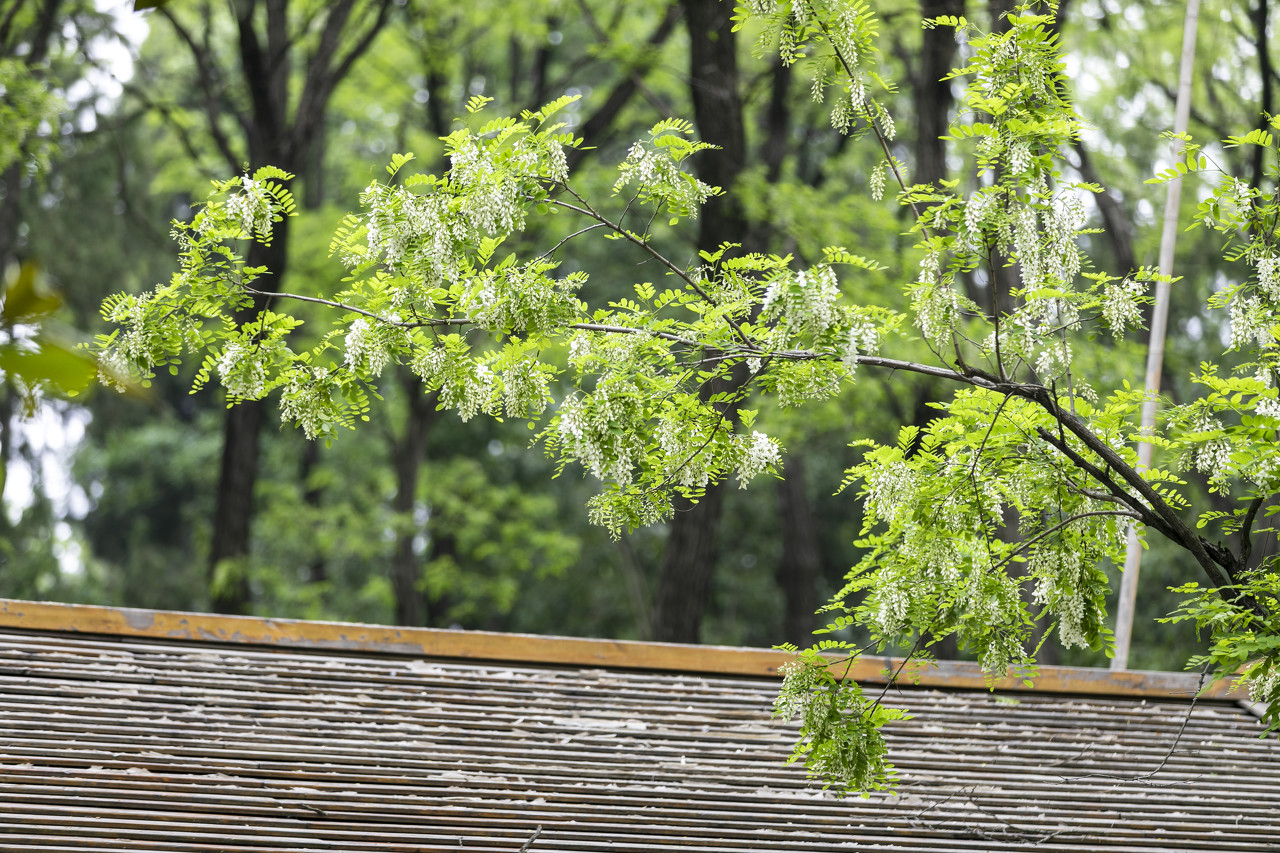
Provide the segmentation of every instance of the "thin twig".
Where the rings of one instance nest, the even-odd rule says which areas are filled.
[[[1112,511],[1094,511],[1081,513],[1073,515],[1022,543],[1004,559],[992,566],[992,571],[1002,567],[1026,551],[1037,542],[1051,535],[1073,523],[1084,518],[1102,516],[1117,516],[1126,517],[1141,521],[1142,517],[1137,513],[1131,510],[1114,510]]]
[[[543,830],[542,826],[538,825],[529,839],[521,846],[519,853],[526,853],[530,849],[534,842],[541,834]]]
[[[547,258],[552,255],[573,238],[593,230],[604,227],[608,227],[606,224],[598,222],[566,236],[555,245],[538,257],[541,258]]]
[[[271,298],[281,298],[321,305],[364,316],[390,326],[402,328],[419,328],[433,326],[461,326],[474,324],[473,320],[466,318],[431,318],[415,321],[406,321],[389,318],[351,305],[322,298],[284,292],[269,292],[250,287],[245,287],[246,292],[259,296]]]

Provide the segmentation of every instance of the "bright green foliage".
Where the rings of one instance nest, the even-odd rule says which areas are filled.
[[[842,384],[875,369],[916,373],[961,386],[926,427],[904,429],[894,443],[856,442],[864,453],[845,481],[863,499],[863,559],[831,604],[831,633],[860,625],[881,649],[893,643],[921,650],[950,634],[976,654],[992,677],[1034,674],[1038,619],[1066,646],[1107,650],[1105,562],[1118,560],[1130,524],[1168,539],[1205,573],[1221,605],[1202,597],[1186,614],[1211,629],[1220,668],[1261,655],[1249,676],[1260,699],[1279,700],[1273,579],[1253,572],[1249,545],[1279,486],[1276,329],[1280,323],[1280,260],[1274,255],[1278,197],[1229,177],[1202,210],[1202,220],[1232,236],[1227,258],[1247,263],[1247,275],[1213,302],[1231,313],[1233,348],[1245,351],[1247,365],[1229,376],[1207,364],[1198,379],[1208,393],[1173,411],[1148,440],[1163,451],[1158,467],[1139,472],[1134,449],[1143,394],[1080,372],[1076,355],[1100,336],[1119,337],[1139,322],[1153,270],[1095,271],[1082,252],[1086,195],[1098,187],[1069,180],[1061,159],[1083,124],[1068,98],[1053,20],[1038,6],[1011,13],[1006,32],[984,33],[962,19],[928,22],[962,29],[970,49],[963,112],[950,131],[968,178],[939,186],[907,185],[891,155],[880,175],[894,177],[923,260],[902,287],[910,314],[846,302],[836,270],[852,282],[883,271],[879,264],[834,245],[813,263],[720,248],[682,265],[654,245],[652,223],[680,224],[716,191],[688,174],[686,159],[702,149],[681,120],[662,122],[625,154],[613,192],[628,201],[616,219],[602,213],[567,174],[565,149],[580,142],[551,120],[566,98],[537,113],[485,121],[483,97],[469,103],[472,123],[444,139],[451,167],[443,175],[407,174],[408,156],[392,159],[389,182],[371,182],[332,242],[349,275],[335,298],[261,291],[241,259],[245,241],[264,238],[292,204],[271,173],[220,184],[191,225],[178,225],[184,270],[150,295],[110,300],[106,313],[124,329],[101,340],[108,363],[148,373],[191,352],[204,356],[200,380],[217,378],[233,398],[258,399],[278,388],[282,419],[326,437],[363,415],[388,365],[406,366],[460,416],[546,417],[538,439],[561,467],[575,462],[604,484],[589,504],[591,519],[615,531],[670,517],[673,494],[698,498],[709,483],[736,476],[743,483],[777,466],[782,449],[755,418],[764,400],[786,407],[833,396]],[[864,3],[752,3],[737,13],[762,24],[762,44],[812,68],[817,96],[832,92],[835,126],[869,135],[888,153],[894,122],[869,89],[890,88],[873,66],[876,20]],[[847,641],[831,640],[802,655],[788,672],[778,711],[802,719],[796,758],[841,790],[865,792],[891,783],[880,727],[902,716],[838,677],[824,653],[857,654]],[[626,296],[591,302],[592,283],[584,272],[561,273],[564,247],[596,230],[648,263]],[[1202,474],[1218,492],[1240,487],[1245,504],[1238,513],[1208,513],[1201,521],[1243,537],[1237,550],[1205,538],[1183,520],[1185,479]],[[314,348],[295,353],[289,299],[333,308]],[[532,216],[566,219],[562,239],[538,255],[507,249]],[[933,356],[920,362],[880,354],[917,335]],[[957,285],[967,275],[985,280],[990,305],[971,302]],[[278,301],[252,321],[236,322],[233,313],[268,295]],[[993,283],[1004,266],[1017,280],[1002,302]],[[1171,176],[1208,167],[1194,148]],[[553,382],[564,363],[570,391],[555,395]],[[1249,134],[1236,144],[1267,144],[1266,134]]]
[[[1215,679],[1235,680],[1246,686],[1253,701],[1262,703],[1262,718],[1270,730],[1280,728],[1280,669],[1277,663],[1280,652],[1280,638],[1270,617],[1280,605],[1280,576],[1273,569],[1243,572],[1238,583],[1218,588],[1205,588],[1195,581],[1176,588],[1174,592],[1190,596],[1165,622],[1192,622],[1209,642],[1207,654],[1193,657],[1188,663],[1188,668],[1203,668]],[[1256,605],[1261,605],[1267,615],[1261,615]]]
[[[912,718],[904,710],[883,706],[878,699],[868,701],[860,687],[839,677],[840,661],[832,662],[831,655],[845,652],[851,661],[858,653],[845,642],[827,640],[803,652],[790,645],[781,648],[798,652],[798,658],[782,667],[783,685],[774,706],[775,716],[790,720],[798,717],[800,741],[789,762],[803,760],[808,769],[825,780],[824,789],[833,787],[841,794],[856,793],[866,798],[873,791],[893,786],[896,778],[892,765],[886,762],[887,745],[880,730],[887,723]]]

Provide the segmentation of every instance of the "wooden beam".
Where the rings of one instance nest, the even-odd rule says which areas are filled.
[[[355,652],[446,659],[650,670],[776,678],[780,668],[793,656],[776,650],[384,626],[232,616],[0,599],[0,629],[226,644],[237,644],[320,651]],[[1189,673],[1125,671],[1072,667],[1042,667],[1031,688],[1013,674],[991,683],[976,662],[945,661],[922,669],[909,666],[902,674],[901,683],[952,689],[992,689],[1004,691],[1189,699],[1196,693],[1199,678]],[[839,675],[866,684],[885,684],[901,663],[901,659],[866,655],[847,667],[842,663],[835,668]],[[1239,695],[1222,682],[1206,689],[1201,698],[1228,699]]]

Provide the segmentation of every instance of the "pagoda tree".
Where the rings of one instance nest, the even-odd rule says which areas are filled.
[[[517,117],[487,116],[484,97],[472,98],[465,125],[445,138],[450,168],[440,176],[413,171],[410,155],[397,155],[336,232],[331,249],[349,271],[337,297],[280,290],[244,257],[293,211],[285,172],[271,167],[220,182],[191,221],[175,223],[182,266],[170,281],[143,295],[113,297],[103,311],[118,328],[100,340],[107,382],[198,358],[197,386],[218,381],[234,401],[277,399],[280,417],[313,438],[330,438],[364,419],[387,367],[404,364],[465,421],[480,414],[528,420],[535,438],[563,466],[579,466],[603,484],[587,508],[592,520],[616,532],[670,518],[677,500],[698,500],[717,482],[745,483],[780,466],[783,448],[756,424],[762,405],[792,407],[827,397],[872,371],[929,376],[956,389],[927,424],[904,426],[892,444],[852,438],[863,454],[844,481],[861,499],[865,556],[829,605],[828,637],[789,666],[778,712],[802,718],[797,757],[842,790],[867,791],[891,782],[880,727],[902,715],[840,678],[845,662],[868,648],[902,647],[919,656],[947,636],[977,657],[991,677],[1034,673],[1036,653],[1049,634],[1066,647],[1108,648],[1105,563],[1119,561],[1128,528],[1167,540],[1187,555],[1180,620],[1192,620],[1209,634],[1205,663],[1220,677],[1242,676],[1274,727],[1280,720],[1275,557],[1254,550],[1277,507],[1280,467],[1277,330],[1280,326],[1280,252],[1276,251],[1277,192],[1222,173],[1195,224],[1218,231],[1238,278],[1215,294],[1209,307],[1230,314],[1228,351],[1193,377],[1200,395],[1165,411],[1154,432],[1138,434],[1144,392],[1107,373],[1088,375],[1078,354],[1139,325],[1155,269],[1097,270],[1080,249],[1092,184],[1074,179],[1062,164],[1084,124],[1069,99],[1052,4],[1019,7],[992,33],[954,15],[923,22],[960,31],[968,45],[961,108],[947,135],[966,167],[955,179],[917,185],[900,157],[876,52],[877,19],[864,2],[755,2],[736,11],[736,23],[788,64],[803,62],[834,126],[884,153],[866,192],[894,191],[907,210],[920,261],[903,288],[905,312],[844,298],[878,262],[857,252],[856,235],[807,266],[788,256],[739,251],[732,239],[687,260],[664,248],[663,233],[691,220],[721,191],[695,176],[689,162],[719,156],[680,117],[661,121],[627,151],[612,188],[617,213],[576,185],[566,159],[580,142],[556,117],[571,97]],[[631,295],[597,304],[588,272],[568,266],[575,244],[604,238],[645,261]],[[1182,137],[1183,155],[1156,180],[1220,171],[1212,149]],[[332,308],[315,346],[296,350],[292,302]],[[541,251],[512,253],[506,243],[534,217],[554,218],[561,230]],[[1236,499],[1231,512],[1190,506],[1192,478]],[[1277,151],[1272,131],[1257,129],[1225,143]],[[1155,444],[1156,464],[1140,470],[1134,445]],[[1013,279],[1006,299],[993,282]]]

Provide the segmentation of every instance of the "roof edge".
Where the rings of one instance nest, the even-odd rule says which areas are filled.
[[[758,677],[779,677],[779,669],[794,656],[777,650],[486,632],[279,619],[0,599],[0,628],[29,631],[204,642],[481,661],[588,666]],[[1199,676],[1189,673],[1140,671],[1050,666],[1042,667],[1031,688],[1013,674],[992,684],[976,662],[943,661],[924,669],[908,668],[900,680],[923,686],[1041,692],[1188,700],[1198,692]],[[869,684],[886,684],[903,663],[899,657],[864,656],[847,665],[838,665],[840,676]],[[1230,684],[1220,683],[1207,687],[1201,698],[1227,699],[1236,696]]]

